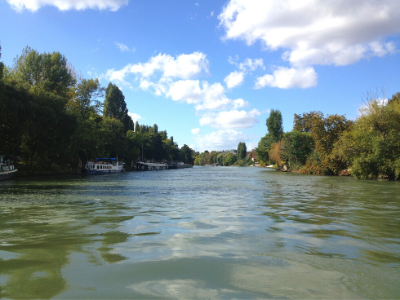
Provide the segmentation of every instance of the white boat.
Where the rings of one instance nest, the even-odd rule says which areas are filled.
[[[151,170],[164,170],[168,169],[168,164],[166,163],[160,163],[142,162],[137,162],[135,166],[135,169],[140,171]]]
[[[120,162],[115,158],[95,158],[97,159],[93,162],[88,161],[85,167],[87,175],[88,174],[99,175],[103,174],[116,173],[125,172],[124,165],[124,163]]]
[[[14,177],[18,170],[14,168],[14,166],[11,161],[12,160],[5,160],[3,155],[1,155],[0,158],[0,180],[5,180],[10,179],[13,177]]]

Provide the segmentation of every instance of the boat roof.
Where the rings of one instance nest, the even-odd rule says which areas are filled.
[[[107,160],[116,161],[116,158],[96,158],[95,161],[101,161],[106,160],[109,161]]]

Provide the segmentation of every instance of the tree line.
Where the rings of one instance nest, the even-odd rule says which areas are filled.
[[[364,106],[360,111],[361,115],[354,121],[346,119],[344,115],[325,115],[319,111],[313,111],[306,113],[294,115],[294,127],[292,131],[284,133],[282,123],[282,116],[280,110],[272,110],[266,122],[268,132],[260,141],[256,150],[257,158],[261,164],[275,164],[275,168],[284,168],[306,174],[333,175],[350,175],[362,179],[386,178],[392,180],[400,180],[400,93],[397,93],[387,100],[383,100],[377,95],[368,95]]]
[[[200,166],[217,164],[221,166],[247,166],[253,163],[252,159],[251,152],[247,152],[247,147],[244,142],[240,142],[237,147],[236,153],[232,153],[232,151],[222,151],[224,152],[212,151],[205,150],[204,152],[195,154],[195,159],[194,164]]]
[[[84,79],[60,52],[42,53],[27,47],[16,57],[12,66],[6,66],[0,61],[0,153],[12,156],[20,169],[29,171],[40,170],[59,170],[67,165],[76,166],[88,159],[99,157],[117,157],[121,160],[135,161],[139,158],[172,161],[182,161],[193,165],[193,150],[186,145],[180,148],[173,138],[168,136],[166,131],[159,131],[157,124],[150,126],[134,124],[129,114],[123,93],[116,85],[110,82],[107,87],[102,87],[98,79]]]

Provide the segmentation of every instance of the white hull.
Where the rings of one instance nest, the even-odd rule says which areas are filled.
[[[111,158],[109,159],[98,159],[97,158],[95,162],[87,162],[85,169],[87,174],[96,175],[108,174],[125,172],[124,166],[124,163],[118,162],[115,158]]]

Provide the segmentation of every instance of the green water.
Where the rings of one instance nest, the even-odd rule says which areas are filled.
[[[117,175],[37,178],[0,182],[0,298],[213,298],[400,298],[400,182],[376,181],[359,181],[352,178],[310,176],[281,173],[258,168],[196,167],[192,169],[126,173]]]

